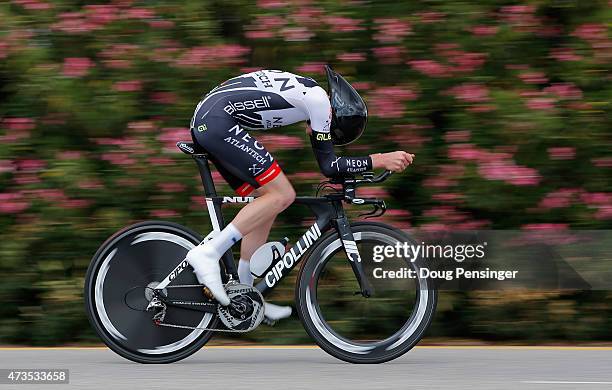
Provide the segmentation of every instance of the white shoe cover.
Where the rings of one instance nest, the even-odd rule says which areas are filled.
[[[231,302],[223,286],[221,278],[219,262],[219,257],[204,244],[197,246],[189,251],[187,254],[186,259],[193,269],[198,281],[208,287],[212,293],[214,297],[221,305],[226,306]]]
[[[264,316],[270,320],[275,321],[286,318],[290,316],[292,312],[292,308],[289,306],[281,306],[264,302]]]

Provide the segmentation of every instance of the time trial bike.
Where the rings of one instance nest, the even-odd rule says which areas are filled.
[[[125,358],[142,363],[167,363],[180,360],[198,351],[218,332],[241,333],[252,331],[264,320],[263,300],[300,262],[295,291],[295,307],[305,330],[322,349],[337,358],[354,363],[379,363],[395,359],[410,350],[422,338],[433,318],[437,300],[437,291],[431,279],[419,277],[423,260],[389,256],[382,263],[373,256],[375,249],[407,242],[416,244],[408,234],[389,225],[373,222],[349,222],[343,203],[374,208],[370,215],[380,216],[387,210],[383,200],[357,196],[357,187],[384,182],[392,173],[388,171],[378,175],[367,173],[332,180],[333,191],[314,197],[297,197],[295,203],[307,206],[316,220],[290,249],[271,245],[269,266],[260,273],[261,279],[254,287],[239,283],[232,251],[228,250],[220,260],[224,285],[232,302],[227,306],[220,306],[207,288],[198,282],[185,258],[188,251],[211,237],[225,226],[221,206],[226,203],[248,203],[256,198],[218,196],[212,178],[207,154],[196,143],[177,142],[178,149],[195,158],[203,185],[212,231],[205,237],[179,224],[162,221],[147,221],[124,228],[107,239],[94,255],[87,272],[84,293],[87,314],[94,329],[108,347]],[[377,279],[385,270],[412,269],[417,277],[400,279]]]

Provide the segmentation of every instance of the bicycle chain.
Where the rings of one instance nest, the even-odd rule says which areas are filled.
[[[214,328],[196,327],[174,324],[163,322],[156,322],[156,325],[160,326],[176,328],[184,329],[199,330],[206,330],[219,332],[238,333],[246,333],[252,330],[239,330]],[[206,286],[202,284],[195,285],[191,285],[179,285],[167,286],[163,289],[174,288],[196,288],[202,288]],[[270,326],[274,325],[276,321],[272,321],[265,318],[262,322]]]
[[[168,286],[164,287],[164,289],[175,288],[184,288],[191,287],[196,288],[194,287],[202,288],[206,286],[202,284],[191,284],[189,285],[176,285]]]
[[[159,326],[163,326],[168,327],[185,329],[200,330],[205,330],[221,332],[222,332],[245,333],[251,331],[249,330],[238,330],[222,329],[214,328],[194,327],[188,326],[161,322],[156,324]]]

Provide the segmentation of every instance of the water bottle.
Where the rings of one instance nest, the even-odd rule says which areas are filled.
[[[285,247],[289,241],[286,237],[279,241],[267,242],[257,249],[253,254],[251,258],[249,267],[252,274],[257,277],[262,277],[267,272],[271,265],[285,254]]]

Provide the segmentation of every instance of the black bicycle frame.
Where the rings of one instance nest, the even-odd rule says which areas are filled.
[[[331,228],[335,228],[338,232],[345,251],[359,284],[362,296],[369,297],[371,293],[371,288],[362,266],[360,256],[342,204],[343,197],[327,195],[322,197],[296,197],[294,204],[305,204],[316,215],[316,221],[284,255],[273,264],[256,287],[265,297],[297,264],[303,256],[325,232]],[[255,197],[240,197],[218,196],[215,188],[206,154],[200,154],[189,151],[197,164],[205,194],[206,202],[213,229],[219,231],[225,227],[225,222],[221,210],[222,203],[248,203],[253,201]],[[232,251],[230,248],[222,257],[222,262],[225,268],[226,280],[230,278],[239,280]],[[156,289],[162,289],[166,286],[181,272],[187,267],[187,260],[180,263]]]

